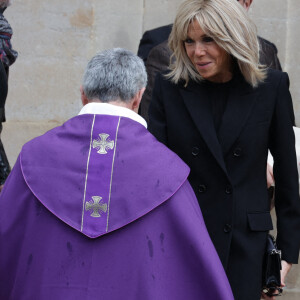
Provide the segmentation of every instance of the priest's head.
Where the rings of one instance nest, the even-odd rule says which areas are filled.
[[[103,51],[94,56],[87,65],[83,78],[83,82],[81,88],[81,98],[83,105],[92,102],[96,102],[109,103],[115,105],[126,107],[137,112],[147,81],[147,76],[144,64],[142,60],[130,51],[120,48],[115,48],[113,49]]]

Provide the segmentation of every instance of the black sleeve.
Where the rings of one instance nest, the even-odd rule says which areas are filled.
[[[155,76],[159,73],[163,72],[167,70],[170,63],[170,58],[171,54],[170,50],[167,52],[167,44],[162,43],[152,49],[149,54],[146,65],[146,69],[148,78],[147,86],[141,101],[140,108],[140,115],[149,123],[149,119],[148,112],[152,97],[152,94],[155,82]]]
[[[4,67],[1,61],[0,62],[0,108],[4,108],[5,103],[8,91],[7,77],[6,74]]]
[[[149,31],[146,31],[143,35],[138,48],[138,52],[137,54],[140,58],[144,59],[143,60],[145,64],[147,60],[147,58],[151,49],[153,48],[154,44],[154,43],[151,38],[151,33],[150,35]]]
[[[277,100],[270,130],[270,136],[269,147],[274,159],[275,196],[275,205],[277,220],[277,243],[282,252],[282,259],[290,263],[297,263],[298,259],[300,242],[300,211],[299,184],[295,146],[295,138],[293,128],[294,115],[292,101],[289,89],[289,79],[287,73],[281,73],[281,79],[278,85],[277,92]]]
[[[274,69],[281,71],[282,71],[282,69],[278,56],[278,51],[275,45],[269,41],[259,37],[260,49],[260,63],[264,65],[269,68]]]
[[[152,99],[150,104],[149,113],[149,126],[148,128],[151,133],[162,143],[166,145],[168,145],[167,134],[167,125],[165,111],[163,103],[161,88],[161,82],[163,79],[161,74],[157,74],[155,81],[154,88],[152,94]]]
[[[273,43],[272,45],[274,50],[273,54],[274,52],[273,61],[273,68],[278,70],[281,71],[282,71],[282,69],[277,53],[278,55],[278,51],[277,48]]]

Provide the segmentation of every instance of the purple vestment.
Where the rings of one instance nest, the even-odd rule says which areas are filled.
[[[234,299],[224,271],[207,232],[196,198],[187,180],[189,169],[177,156],[160,143],[139,123],[125,117],[86,114],[72,118],[64,124],[25,144],[0,196],[0,300],[90,300],[94,299],[113,300],[127,299],[134,300],[202,300]]]

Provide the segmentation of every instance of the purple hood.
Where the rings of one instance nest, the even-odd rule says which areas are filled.
[[[24,145],[20,156],[21,166],[25,181],[32,192],[45,207],[61,220],[83,234],[91,238],[95,238],[123,227],[146,214],[167,200],[178,190],[188,177],[189,169],[176,155],[159,142],[140,124],[128,118],[124,117],[101,115],[90,115],[86,114],[74,117],[61,126],[54,129]],[[138,201],[131,201],[131,199],[138,199]]]

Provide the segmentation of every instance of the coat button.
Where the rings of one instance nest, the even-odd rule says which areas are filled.
[[[226,224],[224,227],[224,231],[225,233],[229,233],[232,229],[232,226],[230,224]]]
[[[225,189],[225,193],[229,195],[230,194],[232,194],[232,187],[228,185]]]
[[[199,185],[198,189],[199,193],[203,193],[206,192],[206,188],[207,189],[205,185]]]
[[[192,150],[192,154],[193,156],[197,156],[199,154],[200,150],[198,147],[193,147]]]
[[[235,157],[240,157],[242,154],[242,149],[241,148],[237,148],[233,151],[235,152],[233,153]]]

